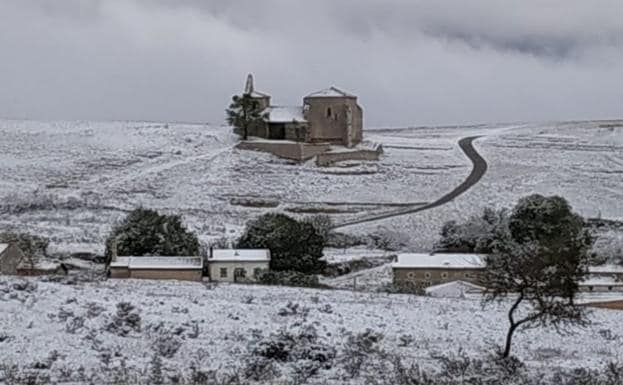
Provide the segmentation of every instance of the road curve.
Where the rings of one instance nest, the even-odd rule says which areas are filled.
[[[486,160],[477,152],[473,146],[473,141],[482,136],[472,136],[460,139],[458,144],[461,149],[470,160],[473,165],[472,171],[469,175],[461,184],[451,191],[438,199],[426,205],[385,213],[370,217],[355,220],[335,225],[332,229],[337,229],[353,225],[370,222],[419,212],[435,208],[445,204],[453,200],[457,197],[464,193],[479,182],[486,172],[488,167]]]

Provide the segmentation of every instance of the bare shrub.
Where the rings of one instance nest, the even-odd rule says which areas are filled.
[[[294,303],[290,301],[286,305],[286,306],[278,310],[278,315],[283,316],[291,316],[300,315],[304,317],[308,315],[309,311],[309,308],[305,307],[301,307],[299,303]]]
[[[365,362],[373,356],[376,355],[383,354],[378,345],[378,344],[383,338],[382,334],[375,332],[370,329],[366,329],[365,331],[357,334],[349,333],[343,351],[342,364],[348,378],[353,378],[358,377]]]
[[[167,333],[162,335],[157,338],[154,344],[154,350],[161,356],[167,358],[173,358],[182,345],[181,340],[172,334]]]

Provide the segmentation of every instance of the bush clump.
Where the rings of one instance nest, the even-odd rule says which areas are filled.
[[[270,269],[276,271],[295,271],[307,274],[318,274],[324,271],[326,264],[322,259],[325,240],[311,222],[300,221],[283,214],[269,213],[249,222],[243,235],[238,242],[238,248],[260,248],[269,249],[271,253]]]
[[[112,248],[116,247],[117,255],[138,256],[149,255],[172,256],[192,256],[199,255],[199,242],[197,236],[185,228],[180,215],[165,215],[153,210],[140,208],[133,211],[118,225],[112,231],[106,241],[106,257],[108,264],[112,257]]]
[[[303,287],[320,288],[325,286],[320,283],[318,277],[315,275],[304,274],[296,271],[261,271],[257,277],[259,283],[269,285],[277,285],[299,287]]]

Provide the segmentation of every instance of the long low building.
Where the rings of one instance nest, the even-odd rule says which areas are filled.
[[[463,281],[478,284],[486,266],[485,255],[479,254],[459,254],[439,253],[435,254],[415,253],[410,253],[406,254],[399,254],[396,261],[392,265],[394,286],[407,288],[422,292],[427,287],[455,281]]]
[[[203,276],[203,258],[192,256],[121,256],[115,258],[110,264],[109,269],[111,278],[127,278],[150,279],[169,279],[195,281],[201,281]]]

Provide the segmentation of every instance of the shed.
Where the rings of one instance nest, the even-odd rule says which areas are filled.
[[[185,280],[192,281],[201,281],[203,276],[203,258],[196,256],[120,256],[110,263],[109,270],[111,278],[163,279]]]
[[[212,249],[208,261],[208,273],[211,281],[232,282],[244,282],[255,281],[260,271],[269,269],[271,256],[269,249]]]

